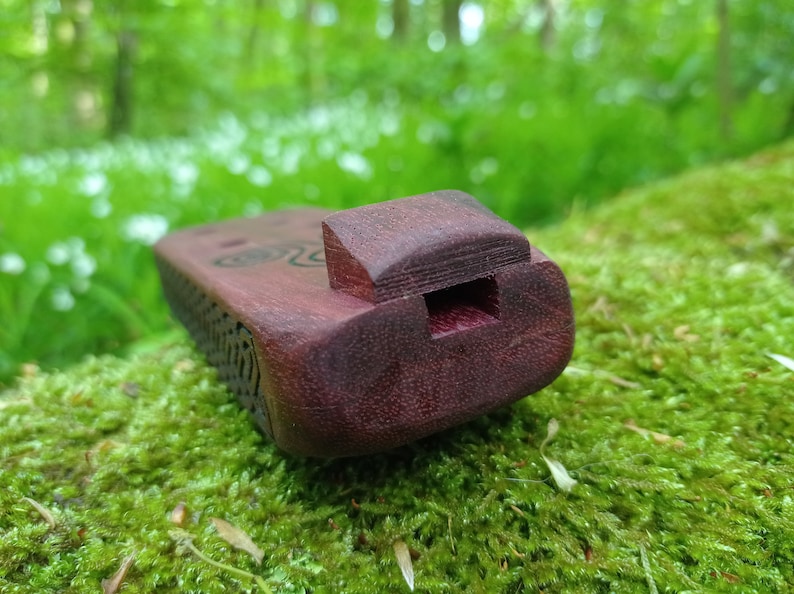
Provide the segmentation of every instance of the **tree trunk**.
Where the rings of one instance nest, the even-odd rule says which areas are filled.
[[[318,58],[321,54],[321,41],[318,30],[314,23],[315,0],[305,0],[303,20],[304,31],[301,32],[300,39],[303,44],[303,85],[306,96],[307,105],[311,106],[315,103],[320,93],[321,77],[319,70]]]
[[[731,65],[731,36],[729,24],[729,12],[727,0],[717,0],[716,10],[719,29],[718,34],[717,59],[717,79],[720,125],[720,132],[723,139],[731,139],[733,132],[733,91]]]
[[[794,136],[794,102],[789,107],[787,119],[783,127],[783,131],[782,138],[784,139],[790,136]]]
[[[117,53],[113,85],[112,102],[108,130],[108,135],[113,138],[130,133],[132,129],[133,111],[133,91],[134,59],[137,46],[137,37],[134,32],[123,29],[117,33]]]
[[[392,38],[399,42],[403,42],[407,39],[409,24],[409,0],[393,0],[392,5],[392,17],[393,25]]]
[[[73,74],[69,90],[71,108],[72,122],[76,129],[83,130],[96,127],[101,120],[96,87],[92,79],[93,55],[90,32],[93,9],[93,4],[88,0],[71,0],[63,3],[63,13],[68,19],[71,24],[73,34],[67,42],[67,53]]]
[[[49,51],[48,22],[46,9],[44,4],[35,0],[31,0],[29,5],[31,28],[31,50],[36,57],[46,56]],[[34,60],[30,75],[30,82],[34,97],[40,99],[48,94],[50,76],[45,66],[47,60]]]
[[[544,18],[540,32],[540,41],[542,49],[548,53],[552,48],[556,39],[556,31],[555,27],[556,11],[554,4],[554,0],[539,0],[544,14]]]
[[[257,59],[257,53],[261,29],[260,24],[260,16],[264,6],[264,0],[254,0],[253,3],[251,20],[245,48],[245,56],[249,67],[255,66]]]
[[[460,19],[459,14],[463,0],[444,0],[443,4],[442,21],[442,30],[446,39],[447,43],[460,43]]]
[[[30,0],[29,7],[31,24],[32,44],[32,50],[35,55],[45,55],[49,48],[47,13],[44,3],[34,0]]]

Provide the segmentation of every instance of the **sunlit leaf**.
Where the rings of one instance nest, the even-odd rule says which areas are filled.
[[[794,372],[794,359],[788,357],[783,355],[772,353],[767,353],[767,356],[773,359],[790,370]]]

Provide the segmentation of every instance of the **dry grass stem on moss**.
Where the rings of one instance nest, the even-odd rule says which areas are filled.
[[[542,458],[549,468],[553,479],[558,488],[565,492],[570,492],[578,482],[569,475],[565,467],[557,460],[549,457],[544,454],[544,450],[547,444],[551,442],[559,431],[559,422],[555,419],[550,419],[547,428],[547,435],[539,449]]]
[[[136,552],[134,551],[123,560],[120,567],[117,571],[111,578],[101,580],[101,586],[104,594],[116,594],[119,590],[129,570],[132,566],[135,560]]]
[[[405,542],[401,540],[396,540],[393,545],[395,556],[403,577],[408,586],[411,591],[414,591],[414,573],[412,560],[410,551]]]
[[[246,571],[214,560],[206,555],[196,547],[193,543],[195,536],[183,529],[177,528],[169,531],[169,535],[177,544],[177,551],[180,552],[188,551],[192,553],[202,561],[226,572],[246,580],[254,581],[261,590],[267,594],[272,594],[272,591],[262,577]]]
[[[569,475],[565,467],[556,459],[546,456],[544,452],[546,446],[552,441],[559,431],[559,424],[557,420],[553,418],[548,422],[547,429],[547,435],[541,444],[539,450],[542,458],[547,465],[551,473],[553,480],[560,490],[569,493],[578,482]]]
[[[640,383],[628,380],[618,376],[608,371],[601,369],[596,369],[592,371],[569,365],[564,371],[565,374],[576,375],[591,375],[605,379],[617,386],[632,389],[639,389],[643,386]]]
[[[57,525],[57,521],[51,511],[32,498],[26,496],[21,499],[30,504],[42,517],[51,529],[55,529]]]
[[[684,441],[679,439],[675,439],[671,436],[666,434],[639,427],[633,419],[627,419],[624,423],[624,427],[644,437],[651,437],[653,441],[660,444],[669,443],[677,448],[681,448],[686,445]]]
[[[264,557],[264,551],[258,547],[247,533],[226,521],[219,518],[210,518],[220,537],[233,547],[248,553],[255,559],[257,565],[261,565]]]
[[[559,430],[559,422],[553,418],[548,422],[547,429],[547,435],[544,439],[539,448],[540,455],[551,472],[551,477],[553,481],[562,492],[570,492],[578,481],[570,476],[567,470],[562,463],[555,459],[545,455],[544,451],[546,447],[554,438]],[[547,483],[547,479],[541,480],[509,478],[505,479],[512,482],[531,483]],[[523,517],[523,512],[515,506],[511,505],[511,509]]]

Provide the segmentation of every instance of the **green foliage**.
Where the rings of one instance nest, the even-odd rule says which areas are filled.
[[[9,200],[0,201],[0,220],[7,222],[0,237],[0,315],[8,322],[0,328],[0,380],[15,372],[21,362],[34,359],[46,364],[67,362],[92,351],[107,351],[170,327],[149,245],[169,228],[311,202],[335,209],[421,190],[403,186],[390,164],[401,158],[394,135],[402,116],[393,110],[375,109],[358,100],[348,104],[316,109],[305,115],[287,119],[262,118],[248,128],[229,115],[192,141],[128,142],[122,145],[103,145],[87,151],[56,152],[24,158],[0,170],[0,187]],[[410,178],[419,179],[418,163],[400,163],[400,168],[412,167]],[[358,139],[366,137],[369,148],[362,155]],[[372,181],[375,166],[381,172],[378,184]]]
[[[791,372],[765,355],[769,352],[791,355],[794,332],[794,217],[791,212],[794,145],[788,144],[742,162],[702,171],[627,194],[588,213],[575,213],[561,226],[532,231],[529,238],[562,264],[571,284],[578,324],[576,351],[570,369],[550,387],[510,408],[386,455],[322,462],[285,456],[256,434],[242,411],[184,339],[129,358],[94,357],[64,373],[34,373],[0,397],[0,588],[5,592],[92,592],[117,570],[126,554],[137,552],[122,592],[179,591],[212,593],[254,587],[180,549],[169,536],[171,510],[182,500],[189,510],[184,526],[198,549],[212,559],[263,577],[274,592],[407,592],[391,545],[400,539],[420,555],[413,562],[419,592],[786,592],[794,582],[794,512],[790,490],[794,463],[789,440],[794,422]],[[226,544],[211,527],[209,517],[221,517],[247,532],[266,553],[263,566]],[[539,451],[550,418],[559,419],[560,433],[545,449],[580,482],[567,494],[554,487]],[[22,496],[32,498],[54,514],[55,529]],[[625,426],[628,420],[659,435],[643,437]]]
[[[560,214],[572,199],[597,200],[616,191],[710,159],[749,152],[791,133],[794,128],[794,82],[789,72],[794,22],[787,0],[730,3],[730,98],[719,95],[717,43],[720,28],[713,2],[658,1],[613,3],[600,0],[463,3],[483,10],[484,21],[475,40],[430,51],[427,37],[440,29],[443,0],[410,1],[410,19],[404,40],[388,37],[393,3],[299,0],[245,4],[152,0],[106,4],[71,0],[55,3],[6,0],[1,23],[12,33],[0,39],[0,96],[3,145],[18,150],[39,152],[57,146],[83,145],[117,132],[142,137],[188,134],[211,124],[226,110],[247,122],[261,114],[287,114],[364,93],[377,103],[384,97],[398,98],[419,127],[439,127],[445,140],[422,167],[445,172],[456,187],[468,182],[485,195],[509,194],[514,204],[531,191],[542,196],[542,204],[505,213],[526,223]],[[127,131],[112,131],[113,111],[118,106],[117,75],[123,65],[129,66],[127,109],[132,121]],[[481,161],[496,159],[499,175],[491,179],[469,174]],[[415,133],[417,128],[405,130],[405,157],[418,161]],[[134,39],[128,65],[118,43],[123,33]],[[723,103],[733,130],[732,136],[719,129]],[[543,3],[556,6],[551,18],[540,7]],[[360,150],[367,144],[365,136],[356,140]],[[495,183],[508,174],[506,186]]]
[[[794,124],[794,80],[789,76],[794,20],[784,0],[730,4],[730,98],[718,94],[720,22],[712,3],[665,0],[616,4],[597,0],[526,2],[506,0],[484,4],[479,39],[430,50],[427,37],[439,32],[445,0],[412,1],[404,38],[388,36],[394,4],[290,0],[244,4],[153,0],[109,3],[3,0],[0,19],[0,103],[0,319],[0,382],[6,381],[25,360],[49,366],[71,362],[89,352],[109,352],[168,326],[145,239],[131,237],[128,228],[167,223],[170,228],[285,206],[315,205],[340,208],[444,188],[466,190],[519,226],[560,220],[573,205],[591,205],[619,191],[712,159],[746,153],[790,133]],[[129,129],[113,128],[119,112],[129,115]],[[108,135],[117,135],[114,145],[95,142]],[[555,4],[556,12],[543,12],[543,4]]]

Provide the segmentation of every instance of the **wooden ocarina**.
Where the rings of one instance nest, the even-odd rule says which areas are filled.
[[[560,374],[571,357],[574,341],[574,318],[568,285],[557,265],[529,243],[520,230],[493,214],[469,195],[456,191],[441,191],[331,213],[320,209],[285,211],[182,230],[161,238],[154,249],[166,297],[176,317],[185,325],[219,375],[279,447],[296,454],[325,457],[360,455],[386,450],[467,421],[543,388]]]

